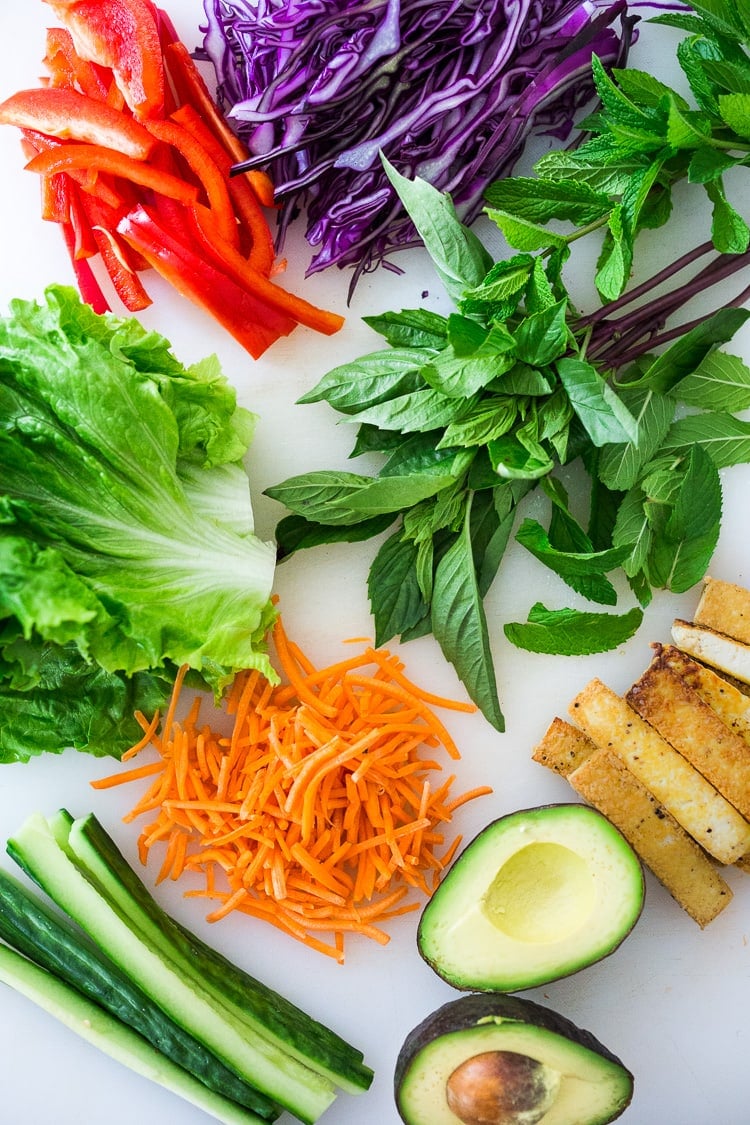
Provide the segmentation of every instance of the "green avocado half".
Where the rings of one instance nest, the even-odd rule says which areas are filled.
[[[632,847],[610,821],[594,809],[582,804],[564,803],[517,811],[493,821],[467,845],[444,877],[421,914],[417,935],[418,950],[435,972],[456,988],[474,991],[517,992],[569,975],[611,954],[627,936],[642,912],[645,885],[642,865]]]
[[[589,1032],[581,1029],[566,1018],[524,997],[482,993],[462,996],[433,1012],[407,1036],[397,1059],[394,1077],[394,1095],[401,1120],[408,1125],[604,1125],[620,1116],[633,1099],[633,1077],[628,1068]]]

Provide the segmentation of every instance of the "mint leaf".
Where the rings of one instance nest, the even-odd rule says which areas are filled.
[[[691,415],[678,420],[671,426],[663,445],[664,451],[683,452],[693,445],[700,445],[710,456],[717,468],[725,468],[737,464],[750,462],[750,423],[724,413]]]
[[[690,406],[709,411],[732,413],[750,408],[750,367],[740,358],[719,349],[708,354],[695,369],[672,387],[671,396]]]
[[[720,95],[718,99],[718,107],[721,118],[739,137],[750,138],[750,93],[735,93]]]
[[[568,180],[564,181],[548,180],[540,178],[509,177],[490,186],[485,193],[485,198],[490,207],[511,215],[516,215],[538,224],[544,224],[553,219],[572,222],[578,225],[588,224],[607,214],[611,204],[607,194],[593,190],[589,185]]]
[[[531,652],[555,655],[582,656],[606,651],[616,648],[635,634],[644,617],[641,609],[635,608],[622,615],[580,611],[570,609],[550,610],[540,603],[535,603],[529,613],[527,623],[508,623],[503,628],[508,640],[517,647]]]
[[[538,224],[496,208],[486,208],[485,213],[499,228],[510,246],[518,250],[530,252],[546,249],[550,247],[561,247],[567,244],[565,236],[557,234]]]

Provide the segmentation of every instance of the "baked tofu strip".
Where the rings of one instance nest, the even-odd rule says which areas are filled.
[[[583,732],[559,717],[555,717],[532,754],[533,760],[566,777],[586,760],[597,748],[596,744]]]
[[[571,703],[569,713],[576,723],[601,747],[613,750],[641,782],[703,848],[722,863],[731,864],[750,849],[750,825],[707,779],[632,709],[626,701],[598,680],[594,678]]]
[[[630,706],[703,775],[746,819],[750,818],[750,748],[741,736],[734,732],[688,683],[667,666],[660,656],[656,656],[647,670],[632,686],[625,697]]]
[[[682,678],[719,716],[729,727],[744,738],[750,746],[750,697],[727,679],[710,668],[694,660],[686,653],[672,645],[661,646],[656,644],[655,648],[666,666]]]
[[[750,684],[750,645],[732,638],[709,627],[677,619],[672,624],[672,637],[675,645],[696,659],[731,676],[745,684]]]
[[[598,749],[568,776],[568,780],[578,794],[610,820],[630,843],[643,862],[648,867],[681,907],[703,928],[715,918],[732,900],[732,891],[715,865],[700,847],[614,753],[608,750]]]
[[[704,588],[694,618],[694,623],[705,626],[750,645],[750,590],[731,583],[708,577],[705,581]]]

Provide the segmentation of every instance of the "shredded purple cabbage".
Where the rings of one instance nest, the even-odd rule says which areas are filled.
[[[626,0],[203,0],[207,21],[201,55],[214,65],[219,103],[252,157],[235,168],[266,167],[274,181],[281,206],[278,244],[281,248],[289,222],[305,208],[307,241],[316,249],[307,273],[334,265],[355,267],[355,278],[380,264],[395,268],[388,258],[393,251],[418,244],[414,230],[381,168],[380,150],[403,175],[422,177],[451,196],[461,219],[470,224],[481,211],[486,185],[512,170],[531,131],[566,139],[578,109],[592,97],[590,58],[595,52],[606,65],[625,65],[635,19],[627,14]]]

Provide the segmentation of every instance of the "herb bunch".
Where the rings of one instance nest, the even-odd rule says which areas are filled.
[[[374,476],[334,470],[296,475],[267,491],[290,511],[277,525],[279,558],[322,543],[361,541],[388,531],[372,562],[367,582],[378,644],[432,633],[489,722],[504,730],[484,601],[512,537],[594,607],[589,611],[532,605],[526,622],[505,623],[505,635],[515,646],[538,652],[578,655],[614,648],[635,633],[655,588],[683,592],[703,578],[719,537],[722,509],[720,469],[750,460],[750,424],[736,415],[750,407],[750,370],[740,358],[721,350],[746,321],[745,290],[713,312],[665,332],[664,325],[693,295],[747,264],[750,228],[727,199],[721,171],[747,161],[750,142],[742,137],[744,104],[750,131],[750,75],[741,10],[712,0],[696,17],[677,13],[659,18],[689,30],[677,53],[700,108],[690,109],[684,99],[646,72],[594,69],[601,107],[583,123],[590,135],[576,150],[551,152],[536,167],[537,176],[500,181],[488,191],[488,212],[516,253],[495,262],[474,233],[458,220],[451,199],[420,179],[408,180],[384,160],[386,170],[456,308],[448,317],[416,308],[364,318],[388,346],[331,370],[300,402],[325,402],[358,424],[352,457],[375,452],[385,460]],[[664,267],[652,278],[627,292],[637,235],[668,220],[673,185],[681,178],[702,184],[713,204],[711,238]],[[566,284],[565,267],[576,239],[593,230],[605,231],[595,281],[606,303],[587,315],[577,309]],[[576,462],[589,498],[585,522],[575,515],[559,470]],[[540,488],[549,502],[547,526],[523,514],[523,499]],[[625,612],[611,613],[619,595],[609,575],[616,571],[626,576],[635,604]],[[710,260],[684,282],[677,279],[706,258]]]

